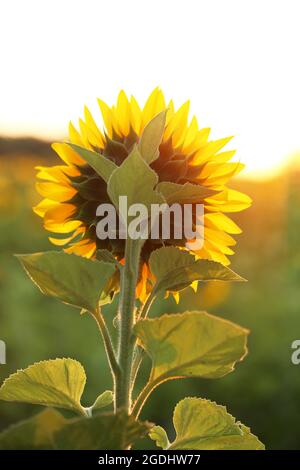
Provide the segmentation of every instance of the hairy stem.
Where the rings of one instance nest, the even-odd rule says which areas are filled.
[[[140,367],[144,357],[145,353],[144,349],[138,346],[137,341],[137,339],[135,342],[134,351],[132,371],[132,385],[134,386],[135,381]],[[138,321],[139,320],[147,318],[148,314],[153,302],[157,296],[156,292],[154,288],[148,296],[142,308],[138,317]]]
[[[131,406],[131,374],[134,345],[134,339],[132,335],[132,329],[134,324],[135,302],[135,293],[138,276],[139,264],[141,245],[139,240],[135,241],[129,238],[126,240],[125,257],[125,264],[122,270],[121,277],[119,308],[120,326],[119,331],[118,354],[118,361],[120,373],[116,380],[115,393],[115,410],[122,407],[129,413]]]

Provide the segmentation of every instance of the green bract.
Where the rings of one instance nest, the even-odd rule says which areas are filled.
[[[163,111],[153,118],[145,127],[141,136],[138,146],[141,155],[145,161],[149,164],[158,158],[159,154],[159,146],[162,139],[165,126],[166,118],[166,111]]]
[[[156,292],[170,290],[178,291],[188,286],[195,281],[244,281],[244,279],[227,267],[219,263],[212,261],[200,259],[196,259],[196,257],[185,250],[181,250],[175,247],[163,247],[152,252],[149,260],[150,268],[156,279],[156,283],[154,289]]]
[[[154,190],[154,188],[158,181],[158,176],[149,166],[143,158],[137,148],[136,146],[120,166],[114,170],[109,179],[107,190],[110,198],[115,207],[119,208],[119,196],[127,196],[127,206],[129,207],[134,204],[143,204],[148,210],[151,206],[151,204],[161,204],[165,202],[163,196],[158,192]]]
[[[69,144],[72,149],[76,151],[96,172],[103,180],[107,182],[109,178],[112,173],[117,167],[117,166],[113,161],[109,159],[104,157],[100,154],[89,150],[74,144]]]
[[[193,184],[188,182],[183,184],[179,184],[171,182],[160,182],[156,188],[164,197],[166,201],[170,205],[174,203],[190,203],[197,202],[202,199],[213,195],[216,191],[210,189],[204,186],[198,185]]]

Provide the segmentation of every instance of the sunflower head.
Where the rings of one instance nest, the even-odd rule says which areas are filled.
[[[223,147],[230,141],[231,137],[214,140],[209,140],[210,128],[199,128],[196,116],[189,120],[189,102],[185,103],[176,111],[172,101],[166,104],[162,91],[157,87],[150,95],[142,109],[133,96],[129,100],[124,91],[120,91],[116,104],[110,107],[102,100],[98,100],[103,119],[103,126],[99,128],[86,106],[84,110],[84,118],[79,120],[78,129],[69,124],[69,138],[68,142],[52,144],[63,163],[52,167],[38,167],[38,176],[37,190],[44,198],[33,210],[43,218],[45,229],[55,234],[48,239],[55,245],[65,247],[65,251],[87,257],[95,257],[98,249],[108,249],[117,259],[122,260],[124,255],[124,240],[100,240],[96,235],[97,216],[96,210],[100,203],[111,203],[107,191],[107,184],[91,166],[68,144],[74,144],[102,155],[118,166],[127,158],[134,145],[138,143],[146,125],[159,113],[166,110],[166,120],[158,158],[149,165],[157,173],[159,182],[169,182],[184,186],[188,184],[201,187],[199,198],[196,202],[204,205],[204,244],[195,254],[199,257],[219,262],[225,265],[229,264],[228,256],[233,254],[232,246],[236,243],[232,236],[241,232],[240,228],[225,214],[243,210],[252,203],[248,196],[227,187],[228,180],[243,169],[243,164],[230,161],[236,152],[231,150],[224,151]],[[146,295],[148,279],[151,275],[148,266],[149,257],[152,251],[166,243],[166,240],[149,240],[144,244],[137,295],[142,298]],[[167,244],[183,246],[186,240],[170,240]],[[184,192],[184,187],[176,202],[181,203],[187,202],[186,198],[181,196]]]

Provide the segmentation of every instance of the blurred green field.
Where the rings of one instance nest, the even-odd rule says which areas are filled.
[[[166,383],[154,392],[143,413],[145,417],[173,431],[170,425],[173,409],[178,400],[186,396],[196,396],[208,398],[226,406],[231,413],[250,427],[269,449],[300,449],[300,368],[291,363],[291,342],[300,338],[300,249],[299,242],[300,220],[300,174],[291,170],[273,180],[261,182],[236,180],[233,186],[249,194],[253,199],[253,207],[234,218],[245,231],[239,236],[235,255],[232,260],[232,268],[247,279],[249,283],[233,284],[228,288],[221,284],[201,287],[195,295],[190,290],[183,296],[180,308],[185,305],[185,296],[189,296],[189,308],[206,309],[212,313],[234,321],[250,329],[249,354],[233,373],[216,381],[186,379]],[[44,163],[51,154],[38,157],[31,153],[21,156],[7,151],[6,155],[0,154],[0,217],[0,338],[7,344],[7,365],[0,365],[0,381],[16,370],[39,360],[60,357],[77,358],[86,368],[88,380],[84,399],[88,405],[103,390],[111,387],[109,371],[104,359],[103,348],[93,320],[86,315],[80,316],[79,311],[43,296],[25,275],[13,254],[56,249],[50,245],[40,220],[30,208],[39,199],[34,190],[34,165]],[[0,428],[35,413],[38,407],[2,402],[0,406]],[[175,312],[178,308],[173,300],[163,300],[153,308],[153,315],[163,312]],[[115,304],[106,309],[107,318],[113,318],[117,309]],[[149,439],[140,443],[141,448],[154,446]],[[147,364],[141,374],[147,374]]]

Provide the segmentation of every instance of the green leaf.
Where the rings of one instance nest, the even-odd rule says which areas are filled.
[[[102,408],[107,406],[111,404],[113,401],[114,396],[112,391],[110,390],[108,390],[99,395],[92,406],[93,411],[94,410]]]
[[[66,450],[124,450],[134,443],[138,439],[144,437],[149,431],[151,424],[137,421],[131,416],[128,416],[124,411],[120,411],[116,414],[109,413],[107,414],[99,414],[89,419],[81,418],[70,420],[65,427],[56,434],[56,444],[59,449]]]
[[[108,390],[106,391],[105,391],[99,395],[92,406],[86,409],[90,410],[90,412],[97,410],[110,405],[113,401],[114,396],[112,391]]]
[[[79,146],[75,144],[68,144],[71,148],[83,158],[95,171],[105,182],[108,182],[109,178],[114,170],[117,168],[117,165],[111,160],[107,158],[100,154]]]
[[[120,274],[119,270],[115,270],[114,274],[110,278],[108,282],[104,288],[101,294],[99,302],[99,306],[101,307],[108,304],[112,302],[116,293],[119,292],[120,288]]]
[[[145,127],[142,133],[138,146],[141,155],[145,161],[149,164],[158,158],[159,154],[159,147],[161,143],[164,131],[166,119],[166,111],[162,111],[153,118]]]
[[[181,184],[170,182],[161,182],[156,186],[156,190],[162,194],[168,204],[179,203],[196,203],[206,198],[211,196],[216,193],[216,191],[201,185],[191,184],[193,183],[188,182]]]
[[[101,293],[105,287],[109,279],[115,271],[115,267],[110,263],[106,263],[96,260],[90,260],[73,254],[51,251],[52,252],[39,253],[24,255],[17,255],[17,257],[34,283],[38,286],[43,293],[50,296],[55,297],[68,304],[94,312],[100,299]]]
[[[0,389],[0,400],[22,402],[69,409],[80,414],[85,414],[84,409],[80,403],[81,398],[86,382],[86,375],[84,369],[80,363],[75,359],[58,359],[38,362],[23,370],[20,370],[10,376],[5,380]]]
[[[247,353],[246,342],[249,331],[233,323],[203,312],[186,312],[182,314],[163,315],[159,318],[139,320],[133,330],[140,340],[142,346],[152,359],[152,367],[149,382],[155,386],[167,380],[184,377],[219,378],[233,371],[236,362],[242,360]]]
[[[227,267],[219,263],[213,261],[201,259],[197,260],[195,256],[189,252],[175,247],[163,247],[156,250],[151,253],[149,261],[151,272],[155,276],[156,280],[155,288],[157,292],[164,290],[177,291],[189,286],[194,281],[245,281],[243,278]]]
[[[208,400],[195,398],[186,398],[178,403],[174,411],[173,420],[176,436],[175,440],[169,445],[164,445],[164,449],[175,450],[263,450],[264,446],[257,437],[250,433],[250,429],[238,422],[227,412],[226,408]],[[149,435],[152,438],[153,429]]]
[[[53,450],[54,448],[53,436],[55,432],[62,428],[67,421],[60,413],[50,408],[44,410],[40,413],[28,419],[13,425],[0,433],[0,450]]]
[[[148,210],[152,204],[160,204],[164,202],[163,197],[153,189],[159,180],[157,175],[142,158],[136,146],[129,155],[123,162],[112,174],[108,182],[108,194],[115,207],[119,207],[119,196],[127,196],[127,207],[137,203],[145,205]]]
[[[115,415],[111,413],[107,414],[99,414],[90,418],[82,418],[66,419],[59,413],[51,409],[47,409],[27,420],[12,426],[0,434],[0,450],[56,450],[60,449],[81,450],[85,449],[90,450],[124,450],[134,443],[138,439],[144,437],[149,431],[152,425],[149,423],[135,421],[133,417],[127,416],[124,411],[120,411]]]
[[[154,426],[150,431],[148,435],[151,439],[155,441],[157,446],[166,449],[168,448],[170,444],[168,438],[166,431],[160,426]]]
[[[98,261],[102,261],[106,263],[111,263],[118,267],[120,267],[121,266],[117,259],[115,258],[111,252],[106,249],[98,249],[96,252],[96,258]]]

